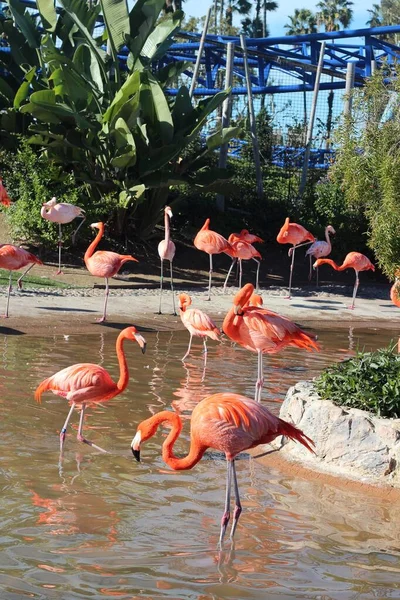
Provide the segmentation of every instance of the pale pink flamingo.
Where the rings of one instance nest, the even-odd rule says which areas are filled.
[[[348,308],[353,310],[355,306],[355,300],[359,284],[358,272],[369,270],[375,271],[375,268],[371,261],[364,255],[358,252],[350,252],[346,256],[342,265],[338,265],[331,259],[318,259],[314,264],[314,269],[323,264],[327,264],[338,271],[343,271],[349,268],[355,269],[356,278],[353,290],[352,303]]]
[[[189,346],[186,353],[182,359],[183,362],[190,353],[191,345],[193,336],[203,338],[204,352],[204,366],[206,365],[207,359],[207,346],[206,341],[208,337],[214,340],[219,341],[221,333],[219,329],[208,315],[196,308],[188,308],[191,304],[191,297],[185,293],[181,293],[179,296],[179,304],[180,316],[183,324],[188,330],[190,334]]]
[[[103,323],[106,319],[106,314],[109,291],[109,278],[115,276],[118,272],[122,265],[129,261],[139,261],[131,255],[121,255],[117,253],[109,251],[95,251],[104,233],[104,224],[101,222],[91,224],[91,227],[99,230],[95,238],[86,251],[84,257],[84,261],[87,268],[92,275],[105,278],[105,295],[103,315],[98,321]]]
[[[5,187],[4,187],[2,178],[0,176],[0,203],[7,207],[11,206],[11,200]]]
[[[72,235],[72,242],[74,245],[76,235],[86,218],[84,210],[76,205],[62,202],[57,203],[55,196],[51,200],[43,204],[41,210],[41,217],[51,222],[58,223],[59,229],[59,239],[58,243],[59,255],[59,262],[57,274],[62,274],[61,267],[62,230],[60,225],[72,222],[77,217],[81,218],[81,221],[77,228]]]
[[[262,444],[269,444],[277,437],[282,435],[299,442],[311,452],[315,453],[313,449],[314,442],[298,428],[274,415],[265,407],[251,399],[235,393],[216,393],[202,400],[194,409],[191,416],[190,449],[186,457],[179,458],[174,455],[173,447],[182,430],[182,421],[179,415],[171,411],[162,411],[140,423],[131,444],[132,453],[139,462],[141,445],[155,434],[160,425],[167,422],[171,427],[162,447],[162,456],[167,465],[174,470],[189,470],[198,463],[209,447],[225,453],[227,464],[226,495],[224,512],[221,521],[219,543],[222,543],[230,518],[230,502],[232,482],[234,490],[235,501],[230,538],[233,538],[242,509],[235,467],[235,458],[239,453]]]
[[[259,307],[259,299],[253,296],[254,288],[253,284],[246,284],[235,296],[233,300],[233,306],[226,315],[222,327],[223,332],[233,341],[238,343],[247,349],[258,354],[258,373],[255,388],[255,400],[260,402],[262,389],[264,383],[263,372],[263,353],[271,354],[275,353],[288,346],[293,346],[310,350],[319,350],[318,344],[316,344],[314,336],[308,334],[295,323],[289,319],[265,308]],[[252,300],[257,306],[249,305]]]
[[[78,363],[61,370],[40,383],[35,392],[35,400],[40,403],[42,394],[49,391],[64,398],[69,402],[71,407],[63,427],[60,433],[60,451],[62,453],[68,424],[75,407],[81,410],[77,439],[102,452],[106,451],[85,438],[82,433],[86,406],[98,403],[102,403],[113,398],[125,390],[129,381],[129,373],[124,348],[124,340],[136,340],[144,354],[146,343],[142,335],[138,333],[135,327],[131,326],[121,331],[116,342],[116,350],[120,372],[119,382],[114,382],[106,369],[99,365],[88,363]]]
[[[225,292],[227,283],[233,267],[237,260],[239,264],[239,288],[241,288],[242,282],[242,260],[253,260],[257,263],[256,284],[256,291],[258,290],[259,274],[261,255],[254,247],[251,243],[247,242],[236,234],[231,234],[228,239],[232,249],[229,251],[229,255],[233,257],[232,263],[227,275],[224,285],[223,292]]]
[[[312,278],[312,258],[317,259],[322,258],[327,256],[331,253],[332,247],[330,238],[330,234],[334,234],[336,233],[334,229],[330,224],[325,229],[325,235],[326,241],[317,240],[308,248],[305,255],[310,257],[309,282]],[[316,284],[318,287],[318,267],[316,270]]]
[[[212,257],[213,254],[226,253],[233,257],[231,246],[227,240],[220,234],[209,229],[210,219],[207,218],[203,226],[196,236],[193,243],[196,248],[209,254],[210,263],[209,278],[208,295],[207,300],[210,300],[212,272],[213,272]]]
[[[175,300],[173,284],[173,271],[172,264],[176,249],[174,242],[170,238],[170,219],[173,215],[170,207],[166,206],[164,210],[165,236],[164,240],[161,241],[158,246],[158,252],[160,257],[161,265],[160,285],[159,312],[161,315],[161,306],[163,286],[163,264],[164,260],[168,260],[170,264],[171,289],[173,302],[173,314],[176,315]]]
[[[18,270],[28,265],[30,265],[19,278],[17,282],[19,288],[22,289],[22,280],[35,264],[41,265],[43,264],[41,260],[31,253],[19,247],[9,244],[0,245],[0,267],[10,271],[6,310],[5,314],[1,316],[5,318],[8,317],[10,294],[12,290],[12,271]]]
[[[289,256],[292,256],[291,266],[290,266],[289,289],[287,299],[291,299],[291,288],[294,264],[295,253],[296,247],[303,245],[308,240],[310,244],[316,241],[315,236],[312,234],[301,225],[294,223],[290,223],[289,217],[287,217],[284,224],[277,235],[277,241],[281,244],[291,244],[294,246],[289,251]]]

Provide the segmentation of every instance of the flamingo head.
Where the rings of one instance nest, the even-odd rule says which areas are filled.
[[[318,267],[322,264],[324,264],[323,259],[318,259],[314,262],[313,267],[313,269],[316,269]]]
[[[172,207],[166,206],[164,210],[165,214],[167,214],[171,219],[173,216],[173,214],[171,208]]]
[[[290,221],[288,216],[285,220],[284,224],[281,228],[277,236],[277,239],[278,243],[285,243],[285,239],[288,235],[289,231],[289,227]]]
[[[330,225],[328,225],[326,229],[327,233],[334,234],[336,234],[336,232],[334,228]]]
[[[234,312],[237,316],[243,314],[243,308],[248,304],[251,297],[254,291],[254,287],[251,283],[244,285],[235,296],[233,300]]]
[[[103,223],[101,222],[96,222],[98,223],[93,223],[89,226],[92,228],[97,229],[101,229],[99,228],[103,227]]]
[[[47,201],[47,202],[42,204],[43,207],[50,208],[56,205],[57,204],[57,200],[56,197],[52,197],[51,200]]]
[[[184,311],[190,306],[192,302],[191,298],[188,294],[184,293],[180,293],[178,298],[179,300],[179,306],[180,310]]]
[[[129,327],[122,331],[123,335],[124,333],[123,337],[127,339],[135,340],[138,344],[141,349],[142,353],[144,354],[146,350],[146,341],[144,337],[137,331],[136,327],[132,326]]]
[[[138,425],[136,433],[131,443],[131,447],[132,453],[136,460],[140,463],[140,452],[141,444],[153,436],[156,432],[158,427],[158,423],[153,416],[143,421]]]

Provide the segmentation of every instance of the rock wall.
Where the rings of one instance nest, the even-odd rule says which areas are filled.
[[[356,409],[336,406],[332,402],[321,399],[311,381],[302,381],[289,389],[280,411],[280,417],[298,426],[308,436],[314,440],[316,455],[314,456],[298,443],[288,441],[282,450],[287,457],[300,462],[306,466],[355,480],[381,485],[385,484],[395,487],[400,487],[400,419],[387,419],[375,417],[371,413]]]

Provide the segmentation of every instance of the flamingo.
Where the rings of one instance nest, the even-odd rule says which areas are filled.
[[[192,340],[193,336],[203,338],[204,352],[204,366],[206,366],[207,358],[207,348],[206,339],[208,337],[219,342],[221,332],[209,316],[199,309],[192,308],[188,308],[191,304],[192,301],[190,296],[185,293],[179,294],[179,308],[181,320],[183,324],[188,330],[190,334],[190,338],[188,348],[186,353],[182,359],[182,363],[186,359],[190,352]]]
[[[97,322],[104,322],[106,319],[106,313],[109,291],[109,286],[108,279],[116,275],[123,264],[129,261],[139,261],[131,255],[121,255],[117,253],[109,251],[94,251],[99,243],[104,233],[104,224],[101,222],[90,224],[90,227],[99,230],[95,238],[86,251],[84,257],[84,261],[88,270],[92,275],[105,278],[105,295],[103,315]]]
[[[309,282],[312,278],[312,258],[317,259],[322,258],[328,256],[331,252],[332,248],[331,241],[329,235],[336,233],[334,228],[329,224],[325,229],[325,237],[326,241],[316,241],[308,248],[305,255],[310,257]],[[318,267],[316,270],[316,284],[318,288]]]
[[[248,260],[252,259],[257,263],[256,284],[256,291],[258,289],[260,262],[257,258],[262,259],[261,254],[256,250],[252,244],[246,241],[236,234],[231,234],[228,239],[229,242],[233,250],[229,251],[229,255],[233,257],[232,263],[227,275],[224,285],[223,292],[225,292],[227,283],[233,267],[237,259],[238,260],[240,272],[239,277],[239,288],[241,287],[242,279],[242,260]]]
[[[356,274],[356,278],[353,290],[352,303],[348,308],[353,311],[355,304],[355,300],[359,284],[358,272],[369,270],[375,271],[375,268],[371,261],[364,255],[358,252],[351,252],[346,255],[342,265],[338,265],[331,259],[322,258],[317,260],[312,267],[316,268],[323,264],[328,264],[337,271],[343,271],[349,268],[353,268]]]
[[[20,289],[22,288],[22,280],[35,264],[43,265],[42,261],[36,257],[36,256],[22,248],[9,244],[0,245],[0,267],[10,271],[6,309],[6,311],[3,317],[8,319],[10,295],[12,288],[12,271],[21,269],[29,264],[30,265],[17,280],[17,284]]]
[[[291,299],[291,288],[295,254],[296,247],[306,244],[303,243],[309,240],[308,244],[317,241],[313,234],[312,234],[301,225],[294,223],[290,223],[289,217],[287,217],[284,224],[280,230],[277,237],[277,242],[283,244],[288,243],[294,245],[289,251],[289,256],[292,256],[291,266],[290,266],[289,289],[287,299]]]
[[[144,354],[147,343],[142,335],[138,332],[134,326],[130,326],[121,331],[116,341],[116,350],[120,371],[120,376],[118,382],[114,382],[107,370],[98,364],[84,363],[74,364],[56,373],[40,383],[35,392],[35,400],[40,403],[42,394],[48,391],[67,399],[71,406],[65,422],[60,434],[60,451],[62,453],[68,424],[75,407],[81,410],[77,439],[102,452],[107,452],[84,437],[82,433],[85,411],[88,404],[102,403],[116,396],[125,390],[129,381],[129,373],[123,345],[125,340],[136,340]]]
[[[213,273],[212,256],[213,254],[226,253],[233,257],[232,248],[228,241],[220,234],[209,229],[210,219],[207,218],[203,226],[197,234],[193,243],[196,248],[209,254],[210,263],[209,278],[208,296],[206,300],[210,301],[212,271]]]
[[[11,206],[11,200],[5,187],[4,187],[2,178],[0,176],[0,203],[7,207]]]
[[[62,230],[60,225],[69,223],[78,217],[82,219],[76,230],[72,235],[72,243],[75,244],[76,235],[82,225],[86,219],[85,212],[83,209],[75,205],[61,202],[58,204],[55,196],[51,200],[43,204],[41,210],[41,217],[51,222],[58,223],[59,227],[59,239],[58,243],[59,253],[59,262],[57,275],[62,274],[61,267]]]
[[[400,308],[400,269],[398,269],[395,273],[395,281],[390,290],[390,296],[391,300],[396,306]]]
[[[267,309],[256,306],[248,306],[254,291],[254,285],[246,284],[235,296],[233,300],[233,306],[226,315],[222,327],[224,333],[233,341],[238,343],[245,348],[258,354],[258,374],[255,386],[255,401],[261,402],[261,393],[264,381],[263,376],[263,366],[262,361],[264,353],[270,354],[275,353],[287,346],[294,346],[308,350],[320,350],[314,337],[308,334],[292,321],[287,318]]]
[[[245,241],[251,244],[258,243],[264,243],[264,240],[258,236],[250,233],[247,229],[242,229],[240,233],[238,234],[234,234],[236,235]]]
[[[173,302],[173,315],[176,315],[175,300],[173,285],[173,278],[172,263],[176,249],[174,242],[170,238],[170,219],[173,215],[170,207],[166,206],[164,210],[165,234],[165,238],[158,244],[158,253],[160,257],[161,265],[160,285],[159,312],[161,315],[161,305],[163,285],[163,260],[170,260],[171,289]]]
[[[221,522],[219,543],[222,543],[230,518],[230,501],[232,478],[234,487],[235,501],[230,538],[233,539],[239,517],[242,511],[235,467],[235,456],[241,452],[260,445],[272,442],[276,437],[283,435],[299,442],[314,454],[313,441],[298,428],[274,415],[265,407],[247,397],[233,393],[218,393],[205,398],[194,408],[191,418],[191,440],[189,453],[183,458],[176,457],[173,452],[174,444],[182,431],[182,421],[179,415],[170,411],[161,411],[139,424],[131,445],[133,455],[139,462],[141,444],[153,436],[161,424],[167,423],[172,427],[162,446],[162,457],[166,464],[174,470],[189,470],[198,463],[209,447],[225,453],[227,464],[226,495],[225,507]]]

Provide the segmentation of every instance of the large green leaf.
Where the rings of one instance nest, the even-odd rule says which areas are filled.
[[[119,112],[124,104],[133,96],[138,93],[140,84],[140,73],[136,71],[131,74],[128,77],[116,94],[109,107],[103,116],[103,123],[110,124],[119,116]]]
[[[150,61],[156,60],[165,54],[167,50],[173,42],[171,38],[174,32],[180,28],[184,15],[183,11],[177,11],[161,21],[147,38],[142,47],[141,54],[142,58],[144,57]]]
[[[130,34],[127,39],[126,42],[133,56],[134,61],[138,58],[143,47],[149,35],[152,31],[159,16],[164,4],[164,0],[138,0],[133,7],[129,14],[130,24]]]
[[[192,66],[192,63],[188,61],[180,61],[178,62],[170,63],[166,65],[162,68],[156,72],[157,79],[162,87],[167,87],[175,80],[177,80],[180,75],[190,67]]]
[[[20,29],[29,45],[32,48],[39,48],[40,44],[40,33],[38,28],[37,28],[33,18],[29,12],[25,8],[23,4],[18,0],[7,0],[11,12],[16,23]]]
[[[65,99],[73,103],[78,110],[83,110],[87,108],[92,98],[92,90],[88,83],[75,71],[66,66],[61,66],[54,70],[49,79],[53,84],[53,88],[55,95]]]
[[[14,99],[14,108],[19,108],[22,103],[26,100],[29,94],[31,89],[31,85],[36,73],[36,67],[32,67],[26,74],[22,83],[16,93]]]
[[[37,5],[40,13],[43,26],[45,30],[51,33],[55,31],[57,23],[57,15],[55,7],[54,0],[36,0]]]
[[[125,44],[126,37],[129,33],[129,25],[130,27],[129,17],[126,0],[100,0],[104,19],[110,40],[117,51]]]
[[[95,56],[90,46],[81,43],[76,50],[73,57],[73,63],[78,72],[88,81],[89,81],[100,96],[103,94],[105,81],[103,81],[102,74]]]
[[[227,143],[231,139],[240,135],[242,131],[241,127],[235,126],[221,129],[207,138],[206,142],[208,150],[211,151]]]
[[[78,127],[88,128],[92,128],[93,124],[86,119],[77,111],[73,109],[64,103],[56,101],[56,96],[54,90],[42,90],[31,94],[29,103],[21,107],[20,111],[24,113],[29,113],[41,120],[50,123],[58,123],[64,120],[68,122],[75,122]]]
[[[153,76],[149,74],[148,80],[153,99],[154,110],[158,120],[158,125],[161,138],[164,144],[168,144],[171,143],[174,135],[174,125],[170,109],[163,91],[159,84]]]
[[[0,100],[4,101],[0,103],[4,106],[10,106],[12,105],[15,93],[14,89],[8,84],[6,80],[0,77]]]

